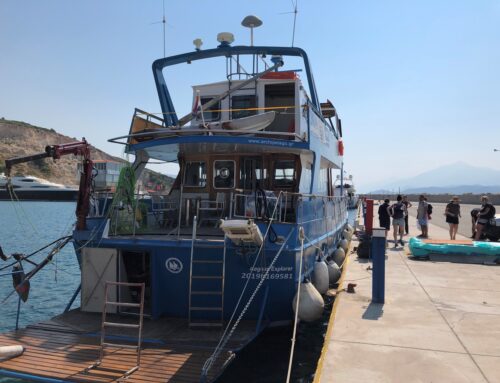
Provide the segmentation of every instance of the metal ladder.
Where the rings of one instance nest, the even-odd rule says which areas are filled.
[[[102,314],[100,348],[99,359],[92,365],[86,369],[86,372],[91,369],[100,366],[104,357],[105,348],[119,348],[136,350],[137,354],[136,365],[124,373],[124,375],[120,378],[125,378],[140,368],[140,364],[142,335],[144,307],[145,283],[138,283],[116,282],[106,281],[105,285],[104,306]],[[135,308],[139,308],[139,323],[137,324],[122,323],[116,322],[109,322],[106,320],[107,314],[107,310],[109,306]],[[123,344],[106,342],[106,336],[105,332],[107,327],[130,329],[138,329],[138,336],[137,345]],[[136,287],[140,288],[140,303],[136,303],[122,302],[118,301],[114,302],[108,300],[109,286]]]
[[[197,217],[195,216],[193,222],[193,230],[191,250],[190,272],[189,295],[189,327],[223,327],[223,319],[225,267],[225,262],[226,248],[224,239],[224,248],[221,256],[219,252],[217,256],[211,255],[207,256],[203,251],[195,252]]]

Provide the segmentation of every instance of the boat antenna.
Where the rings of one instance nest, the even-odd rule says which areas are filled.
[[[298,11],[297,7],[298,5],[298,0],[291,0],[293,5],[294,5],[294,12],[293,10],[294,16],[293,29],[292,38],[292,42],[291,46],[293,47],[294,46],[294,42],[296,26],[296,22]]]
[[[250,16],[247,16],[242,20],[241,25],[245,27],[250,28],[251,32],[250,42],[250,46],[253,46],[253,29],[258,27],[262,25],[263,24],[261,20],[257,17],[253,15],[248,15]]]
[[[293,7],[293,11],[289,12],[284,12],[278,13],[282,15],[286,14],[290,14],[293,13],[294,15],[293,27],[292,36],[292,43],[291,45],[293,48],[294,44],[295,34],[296,26],[296,22],[298,11],[298,0],[291,0],[292,5]]]
[[[166,26],[165,7],[165,0],[163,0],[163,17],[161,21],[159,21],[151,23],[151,25],[162,23],[163,27],[163,57],[166,57]]]
[[[165,8],[165,0],[163,0],[163,16],[162,20],[163,32],[163,55],[165,58],[166,54],[166,46],[165,48],[166,42],[165,43],[166,37],[166,31]]]

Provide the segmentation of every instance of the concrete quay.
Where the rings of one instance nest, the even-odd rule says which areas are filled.
[[[357,258],[355,253],[350,254],[330,320],[321,357],[315,377],[314,383],[405,382],[451,382],[455,383],[470,382],[500,382],[500,266],[493,266],[410,260],[407,246],[394,249],[390,240],[386,254],[386,277],[385,304],[371,304],[371,292],[372,274],[370,261]],[[431,238],[449,239],[448,231],[431,223],[429,230]],[[348,283],[356,283],[355,293],[351,294],[344,291]],[[418,233],[414,217],[410,217],[410,233]]]

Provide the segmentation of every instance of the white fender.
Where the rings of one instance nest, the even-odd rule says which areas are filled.
[[[25,348],[21,345],[13,345],[11,346],[4,346],[0,347],[0,360],[6,360],[11,358],[16,357],[22,354]]]
[[[352,234],[350,235],[354,234],[354,228],[349,224],[347,224],[346,229]]]
[[[333,260],[328,263],[329,283],[333,285],[334,284],[339,280],[341,275],[341,271],[338,265]]]
[[[320,294],[324,294],[328,291],[329,285],[329,276],[328,267],[326,263],[322,261],[316,261],[315,264],[312,275],[312,282]]]
[[[341,247],[339,247],[333,254],[333,259],[336,264],[340,267],[343,265],[346,255],[344,249]]]
[[[344,238],[345,239],[340,240],[339,245],[344,251],[345,252],[347,251],[348,247],[348,240]]]
[[[311,322],[319,319],[322,315],[324,308],[324,302],[322,296],[310,282],[300,283],[300,298],[298,310],[298,317],[302,320],[306,322]],[[297,293],[293,300],[293,309],[295,313],[297,298]]]
[[[350,241],[352,237],[352,233],[346,229],[344,229],[343,233],[343,237],[348,241]]]

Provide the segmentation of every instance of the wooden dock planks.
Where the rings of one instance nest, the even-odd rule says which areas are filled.
[[[0,335],[0,345],[22,344],[26,349],[23,355],[7,361],[0,362],[0,369],[27,374],[77,382],[118,382],[125,372],[135,365],[136,353],[126,349],[108,349],[102,365],[87,372],[84,370],[97,359],[99,348],[99,338],[62,330],[57,328],[39,328],[35,327],[15,331]],[[212,350],[204,347],[197,348],[180,345],[167,346],[163,345],[159,346],[144,343],[141,359],[141,368],[130,376],[126,381],[139,383],[154,382],[199,382],[203,364],[210,355]],[[210,379],[219,374],[226,359],[222,358],[213,366]]]

